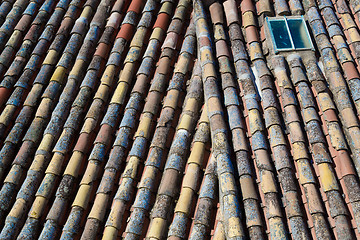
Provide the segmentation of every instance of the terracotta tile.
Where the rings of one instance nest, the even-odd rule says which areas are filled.
[[[123,38],[128,41],[130,40],[132,36],[134,31],[134,27],[130,24],[123,24],[121,27],[121,28],[117,36],[117,38]]]
[[[217,2],[214,2],[216,3],[210,5],[209,9],[211,17],[213,24],[219,24],[217,23],[223,24],[224,22],[223,10],[221,4]]]
[[[45,166],[45,155],[54,151],[46,179],[52,174],[64,176],[56,193],[50,190],[47,196],[47,207],[41,210],[42,202],[40,195],[33,201],[26,196],[28,207],[35,204],[31,213],[40,213],[42,218],[28,218],[24,228],[32,235],[31,228],[36,225],[41,226],[42,234],[50,235],[58,231],[58,225],[64,225],[62,236],[74,237],[73,232],[80,230],[86,236],[101,238],[104,233],[91,234],[105,228],[104,237],[145,238],[148,231],[152,237],[160,238],[171,233],[171,237],[181,237],[168,230],[170,225],[165,219],[173,220],[178,228],[187,233],[180,238],[189,238],[188,233],[198,236],[210,237],[221,223],[241,230],[236,217],[233,226],[230,217],[242,208],[245,213],[243,230],[251,237],[260,239],[261,225],[260,217],[264,219],[264,233],[271,237],[274,232],[274,225],[286,206],[289,215],[281,221],[287,222],[291,237],[296,238],[293,226],[299,220],[295,205],[285,203],[295,198],[294,185],[299,180],[301,193],[299,197],[306,212],[307,227],[314,238],[331,239],[329,230],[341,235],[348,229],[356,227],[356,204],[358,196],[355,184],[358,141],[358,118],[352,107],[358,105],[357,88],[359,77],[357,66],[359,56],[358,14],[352,13],[360,9],[353,2],[307,1],[261,0],[257,2],[229,0],[223,3],[211,1],[202,6],[195,7],[194,20],[202,19],[197,27],[183,36],[191,15],[187,9],[194,3],[186,0],[180,2],[175,13],[171,13],[173,2],[165,1],[160,11],[154,0],[149,0],[144,13],[149,20],[136,24],[146,1],[117,1],[110,13],[103,6],[97,7],[98,0],[85,2],[86,8],[80,2],[70,6],[68,11],[58,8],[53,13],[61,11],[66,15],[65,20],[47,26],[40,40],[35,39],[41,28],[38,17],[30,27],[30,14],[22,15],[18,4],[9,17],[16,11],[16,21],[4,24],[11,30],[4,31],[0,38],[13,37],[3,55],[11,56],[3,65],[3,70],[9,67],[0,89],[0,111],[4,117],[0,130],[3,135],[0,152],[0,178],[10,173],[7,167],[10,163],[16,163],[1,191],[16,194],[16,188],[7,189],[12,181],[20,188],[23,180],[14,177],[22,165],[27,173],[27,165],[32,164],[30,174],[18,194],[22,200],[25,190],[34,196],[42,179],[34,175],[31,171]],[[315,38],[314,45],[320,52],[316,55],[310,54],[303,58],[307,77],[298,59],[280,59],[271,64],[263,57],[271,54],[263,43],[265,36],[264,17],[273,15],[274,6],[278,15],[305,13]],[[224,221],[215,220],[217,199],[216,192],[219,187],[213,171],[208,169],[203,177],[199,169],[204,167],[199,158],[209,156],[211,150],[217,156],[226,152],[237,163],[232,166],[221,166],[221,190],[225,193],[217,208],[228,206]],[[120,84],[132,89],[131,96],[121,92],[123,108],[107,102],[113,91],[112,82],[116,83],[123,64],[121,60],[135,31],[142,27],[141,40],[133,41],[133,45],[161,49],[161,53],[153,51],[136,51],[134,59],[127,58],[126,70],[129,74],[122,74]],[[198,92],[188,99],[184,96],[195,89],[204,89],[209,102],[211,131],[205,131],[204,126],[209,126],[209,119],[202,117],[197,127],[199,133],[212,135],[218,142],[211,147],[208,136],[195,134],[192,109],[200,106],[202,93]],[[183,186],[186,197],[177,195],[182,177],[184,164],[176,163],[174,151],[180,156],[186,152],[176,130],[180,118],[179,131],[187,131],[189,135],[187,142],[195,141],[191,150],[191,162],[187,167]],[[190,85],[188,69],[193,70],[193,46],[197,42],[203,47],[200,53],[205,71],[205,87]],[[66,81],[73,83],[78,78],[82,98],[66,101],[58,96]],[[91,181],[92,186],[83,197],[88,197],[87,207],[80,202],[70,210],[69,201],[75,197],[74,192],[88,188]],[[53,136],[55,142],[68,137],[66,144],[39,144],[44,133]],[[161,197],[154,209],[155,218],[150,214],[163,173],[173,184],[165,180],[160,186]],[[84,9],[83,17],[89,17],[97,10],[93,20],[99,25],[96,31],[90,21],[86,24],[77,18]],[[89,163],[89,170],[100,171],[86,177],[81,187],[75,185]],[[234,182],[242,186],[242,201],[235,206],[233,190],[238,187]],[[198,198],[195,192],[198,182],[193,178],[208,179]],[[99,204],[101,195],[114,200],[111,212],[105,204]],[[21,224],[3,217],[6,231]],[[125,157],[129,164],[139,161],[135,169],[123,171]],[[344,193],[334,190],[327,185],[339,180]],[[343,208],[350,210],[351,225],[345,225]],[[211,15],[213,33],[204,20],[208,10]],[[235,151],[222,144],[227,130],[231,130],[228,143]],[[69,217],[79,225],[78,230],[64,223]],[[83,59],[85,69],[78,69],[80,60],[72,67],[75,57]],[[295,178],[289,178],[292,158],[295,163]],[[353,140],[349,150],[344,135],[344,130]],[[189,195],[192,203],[177,209],[173,203],[186,204]],[[142,161],[134,157],[149,154],[144,167]],[[177,99],[162,101],[166,87],[169,96]],[[253,84],[252,65],[260,85]],[[282,190],[283,207],[276,196],[278,190]],[[105,169],[94,162],[108,159]],[[324,184],[324,171],[334,172]],[[65,113],[69,108],[71,117],[64,126]],[[253,151],[256,157],[255,162],[246,162]],[[170,153],[172,165],[166,164],[167,170],[162,170]],[[13,59],[16,49],[21,42],[22,50]],[[135,200],[134,188],[140,195],[144,200]],[[62,67],[57,69],[52,82],[48,82],[58,64]],[[91,51],[96,53],[91,61],[86,57]],[[114,113],[104,119],[104,109]],[[84,34],[91,29],[87,37],[83,39],[75,34]],[[66,56],[58,63],[59,54],[65,51]],[[101,21],[105,12],[110,16],[108,21]],[[318,61],[323,62],[323,74],[317,65]],[[288,64],[292,69],[291,79],[286,70]],[[149,151],[142,139],[152,143]],[[128,11],[120,29],[123,11]],[[5,202],[4,194],[0,194],[0,205]],[[274,85],[272,73],[273,67],[277,78]],[[175,142],[180,145],[174,150],[169,150]],[[36,122],[29,127],[37,110]],[[43,197],[47,186],[38,191]],[[83,41],[87,46],[77,53]],[[113,198],[119,188],[122,195]],[[51,127],[43,132],[50,119]],[[241,122],[243,112],[247,126]],[[146,178],[149,170],[153,169],[151,177]],[[347,205],[333,204],[344,200]],[[65,135],[57,135],[62,127]],[[231,171],[239,173],[239,181]],[[197,75],[196,80],[200,85],[202,79]],[[195,164],[199,171],[190,171]],[[118,129],[119,122],[122,118],[126,118]],[[149,116],[150,121],[144,121],[144,115]],[[116,184],[123,172],[125,177]],[[199,40],[195,36],[195,30],[200,34]],[[260,207],[258,212],[254,211],[257,203]],[[157,68],[150,67],[158,60]],[[230,233],[225,227],[223,236]],[[134,82],[130,84],[130,77],[134,75]],[[100,174],[103,178],[98,190]],[[324,170],[323,164],[332,163]],[[145,106],[142,99],[148,95]],[[314,158],[310,160],[309,147]],[[20,200],[14,205],[8,207],[20,206]],[[228,164],[227,156],[221,160]],[[131,157],[126,156],[132,147]],[[72,69],[70,79],[66,74]],[[265,118],[266,130],[261,120]],[[149,40],[151,27],[154,32]],[[327,222],[331,224],[332,229],[328,229]],[[317,185],[320,178],[323,186]],[[113,134],[118,136],[114,143]],[[116,33],[119,39],[114,43]],[[270,152],[268,142],[273,146]],[[162,109],[159,119],[157,112]]]
[[[350,157],[347,151],[343,150],[342,150],[338,152],[338,160],[340,167],[342,175],[342,176],[351,175],[355,175],[354,167],[353,166],[351,162],[352,162]]]
[[[165,31],[167,27],[169,19],[170,19],[170,16],[169,15],[165,13],[162,13],[157,16],[157,19],[153,27],[153,28],[157,28],[158,27],[164,30]]]
[[[139,13],[143,4],[143,1],[139,0],[134,0],[136,1],[131,1],[131,3],[129,7],[128,8],[127,12],[132,11],[137,12],[135,13]]]
[[[241,12],[244,13],[248,11],[256,12],[255,11],[255,7],[252,1],[250,0],[244,0],[246,1],[242,1],[241,4]]]
[[[250,26],[245,29],[246,33],[245,35],[247,43],[249,44],[255,41],[258,41],[259,40],[259,36],[257,28],[254,26]]]
[[[235,1],[225,1],[223,4],[224,10],[226,14],[226,16],[227,24],[230,25],[235,22],[239,22],[239,18]]]
[[[99,43],[99,44],[94,54],[95,55],[97,55],[103,58],[104,59],[106,59],[108,55],[110,49],[108,45],[104,43]]]
[[[229,58],[230,56],[226,42],[222,40],[216,42],[216,47],[217,49],[216,54],[217,58],[222,57],[220,56],[225,56]]]

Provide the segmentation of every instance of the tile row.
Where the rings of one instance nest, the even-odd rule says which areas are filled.
[[[147,1],[142,12],[141,16],[124,61],[121,67],[121,55],[115,51],[117,42],[122,39],[120,29],[98,89],[94,96],[94,100],[101,101],[103,105],[107,102],[109,95],[105,93],[109,90],[110,86],[114,88],[114,92],[108,104],[105,109],[103,119],[97,119],[97,123],[93,120],[99,117],[88,111],[81,133],[91,134],[95,130],[95,126],[99,124],[99,129],[95,135],[95,140],[87,144],[91,144],[90,148],[81,143],[81,147],[75,150],[80,152],[84,152],[82,148],[86,147],[90,155],[84,159],[88,161],[84,165],[84,173],[76,192],[71,208],[70,214],[68,215],[63,228],[61,239],[71,239],[81,233],[81,228],[80,221],[88,215],[88,204],[97,187],[96,183],[101,174],[100,170],[113,140],[114,131],[119,124],[119,118],[116,117],[122,109],[125,103],[125,97],[132,80],[135,72],[138,67],[137,61],[141,60],[141,53],[144,47],[144,43],[147,39],[159,5],[159,1]],[[97,219],[101,219],[104,209],[98,208],[93,208],[96,210],[91,210],[90,214],[81,237],[86,238],[90,236],[96,240],[98,230],[97,225]],[[106,190],[107,186],[99,185],[98,193],[96,197],[95,207],[98,206],[98,202],[105,198],[100,194]],[[133,8],[140,8],[143,3],[141,1],[131,2],[128,12]],[[116,77],[114,68],[120,66],[121,70],[119,74],[119,79],[115,83]],[[121,29],[127,24],[127,16],[132,16],[127,14],[124,19]],[[165,3],[161,7],[160,11],[169,6]],[[98,111],[98,106],[95,105],[94,111]],[[86,124],[91,127],[86,131]],[[106,174],[104,178],[109,177]],[[133,107],[136,107],[136,103]],[[80,143],[80,137],[78,141]]]
[[[139,125],[136,135],[136,139],[140,140],[141,134],[146,138],[143,148],[150,144],[148,151],[144,151],[139,157],[140,163],[144,165],[141,177],[134,195],[135,199],[133,203],[123,197],[119,197],[130,209],[130,215],[124,233],[124,239],[136,239],[140,237],[145,237],[150,219],[149,212],[154,204],[156,193],[161,177],[162,171],[174,133],[174,127],[179,117],[178,112],[178,107],[183,98],[183,89],[192,65],[192,61],[195,49],[194,26],[191,21],[189,25],[176,63],[173,75],[168,84],[168,78],[171,71],[172,60],[176,55],[176,46],[181,42],[181,33],[185,24],[186,16],[191,8],[191,1],[179,1],[172,20],[169,27],[167,36],[162,48],[161,57],[152,82],[143,111],[143,120]],[[148,134],[155,125],[150,120],[157,116],[161,109],[152,138]],[[121,184],[123,185],[128,181],[137,181],[124,174]],[[162,109],[158,108],[167,84],[168,87],[166,95],[163,99]],[[126,194],[124,188],[116,194]],[[151,118],[147,122],[146,116]],[[126,168],[132,166],[127,164]]]
[[[289,229],[294,239],[308,239],[310,238],[306,221],[304,217],[300,199],[300,194],[298,190],[298,184],[296,181],[291,155],[288,149],[282,116],[276,96],[275,87],[273,83],[273,77],[268,68],[266,60],[262,52],[261,43],[258,34],[252,32],[255,31],[253,25],[244,25],[246,34],[254,37],[250,43],[248,41],[248,50],[252,63],[254,66],[259,79],[263,114],[264,114],[264,124],[267,130],[269,137],[269,144],[272,151],[272,156],[277,174],[277,178],[281,188],[283,197],[283,202],[288,220]],[[256,17],[254,12],[250,11],[242,11],[243,17],[246,13],[249,19],[251,17],[253,22],[256,22]],[[264,130],[256,121],[253,128],[250,126],[251,135],[257,130]],[[252,108],[252,103],[250,101],[246,101],[246,105],[250,106],[247,108]],[[251,115],[252,109],[249,112],[249,118]]]
[[[6,103],[0,116],[0,132],[2,136],[11,135],[7,131],[12,128],[13,120],[18,116],[30,116],[32,111],[26,108],[33,107],[41,96],[43,90],[48,83],[49,79],[47,76],[52,70],[50,65],[54,66],[56,64],[48,62],[43,67],[42,64],[47,55],[55,57],[54,52],[47,52],[53,41],[57,42],[59,51],[63,50],[66,43],[68,34],[71,29],[68,29],[78,17],[79,9],[82,5],[81,1],[76,0],[72,1],[60,1],[54,11],[38,39],[35,46],[31,39],[24,41],[26,55],[18,59],[17,63],[12,64],[8,70],[11,74],[6,73],[2,81],[10,84],[13,88],[0,87],[3,94],[1,97],[1,105]],[[36,77],[40,70],[41,75],[47,72],[47,75],[43,75]],[[39,31],[37,23],[34,28]],[[37,37],[35,33],[33,37]],[[19,114],[18,109],[21,109]]]
[[[219,64],[219,69],[221,76],[221,83],[224,94],[224,103],[227,110],[227,114],[232,137],[233,149],[235,153],[243,204],[244,204],[246,223],[250,238],[264,239],[264,226],[262,212],[259,197],[257,192],[256,177],[253,171],[253,166],[252,162],[249,142],[247,139],[247,130],[244,124],[245,120],[242,114],[242,102],[239,96],[236,83],[234,78],[234,74],[231,65],[232,59],[227,44],[227,37],[223,34],[214,36],[217,60]],[[224,16],[224,12],[220,3],[216,2],[209,7],[214,30],[220,33],[225,33]],[[234,5],[227,3],[226,7],[229,8]],[[227,8],[227,17],[230,13]]]
[[[246,235],[244,229],[241,219],[241,214],[239,204],[239,197],[235,182],[234,167],[230,155],[230,147],[227,138],[227,130],[221,99],[220,91],[217,85],[218,80],[216,71],[215,62],[212,51],[212,40],[206,18],[205,8],[200,1],[194,1],[194,16],[197,34],[198,45],[200,53],[200,61],[203,73],[203,79],[204,91],[211,131],[212,147],[212,153],[217,164],[217,174],[219,182],[219,197],[220,207],[223,214],[223,219],[226,235],[230,238],[244,239]]]
[[[98,34],[93,34],[93,30],[101,32],[103,23],[96,23],[100,16],[105,20],[107,12],[107,1],[98,7],[98,11],[90,25],[90,31],[86,35],[88,23],[92,17],[99,2],[86,2],[80,18],[76,21],[68,44],[48,85],[42,97],[43,109],[38,110],[32,125],[33,129],[29,129],[22,145],[23,149],[28,155],[23,158],[22,161],[27,161],[33,158],[33,152],[36,151],[34,160],[31,165],[24,182],[17,182],[17,185],[12,187],[22,184],[14,205],[7,218],[23,218],[33,203],[33,199],[49,161],[51,156],[51,151],[57,137],[66,118],[70,106],[69,102],[73,101],[77,87],[81,76],[81,72],[85,70],[90,57],[93,55],[89,49],[94,49],[93,45],[97,43]],[[45,189],[40,189],[39,195],[50,194],[52,180],[56,177],[56,171],[53,175],[54,164],[52,164],[46,178],[44,180]],[[43,110],[52,106],[52,102],[58,101],[56,95],[61,92],[61,87],[59,81],[66,81],[64,90],[59,99],[59,103],[54,110],[51,116],[49,125],[46,128],[46,120],[48,121],[50,116],[42,115],[47,112]],[[42,211],[46,201],[45,197],[38,197],[33,210],[36,214]],[[31,217],[31,211],[28,220],[23,230],[25,231],[29,228],[36,228],[38,219]],[[21,165],[21,175],[26,173],[25,168],[28,164],[24,163]],[[65,15],[63,24],[65,20],[72,25],[73,20]],[[73,68],[71,61],[77,54],[77,59]],[[17,206],[24,206],[22,212],[17,212]],[[12,168],[22,162],[16,159]],[[68,68],[72,69],[68,77],[66,72]],[[65,29],[70,28],[67,25],[61,33],[66,34]],[[75,5],[70,13],[79,8]],[[83,36],[85,37],[84,41],[79,41]],[[42,133],[38,131],[45,131],[41,140]],[[37,125],[44,125],[40,129]],[[19,158],[22,155],[20,148]],[[12,232],[16,235],[17,229]],[[56,70],[62,73],[56,74]],[[78,55],[76,49],[80,50]],[[60,167],[55,165],[55,169]],[[35,233],[30,231],[31,235]],[[51,112],[50,108],[48,112]],[[5,187],[6,181],[3,187]]]
[[[357,137],[360,133],[359,125],[356,111],[353,107],[350,94],[347,87],[348,86],[342,74],[335,54],[332,49],[331,44],[327,36],[326,31],[316,6],[309,5],[307,13],[310,18],[315,20],[310,21],[310,26],[313,32],[321,54],[327,81],[330,91],[332,92],[335,105],[340,115],[341,122],[344,128],[347,141],[352,152],[352,159],[358,174],[359,174],[359,142]]]
[[[283,212],[282,211],[276,179],[276,172],[274,172],[268,148],[269,143],[267,141],[266,129],[262,121],[261,112],[262,111],[254,81],[254,77],[248,61],[249,60],[240,28],[241,27],[237,10],[234,6],[228,5],[234,14],[229,14],[232,12],[226,11],[227,24],[229,29],[229,33],[232,53],[234,59],[236,72],[240,88],[243,93],[243,97],[248,118],[248,132],[253,153],[255,156],[255,168],[259,175],[260,179],[261,192],[260,193],[262,202],[266,207],[266,212],[265,216],[267,220],[268,228],[270,232],[270,236],[275,239],[287,238],[287,230]],[[243,21],[243,25],[245,29],[255,24],[254,18],[244,17],[254,15],[249,3],[247,8],[242,7]],[[257,56],[261,55],[261,48],[259,49],[256,42],[257,38],[250,38],[250,34],[246,34],[247,40],[252,43],[255,43]],[[249,57],[254,60],[254,56]]]

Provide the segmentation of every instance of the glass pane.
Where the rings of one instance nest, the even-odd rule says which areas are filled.
[[[288,23],[290,31],[293,41],[295,48],[310,48],[312,47],[307,33],[307,29],[306,29],[302,19],[288,19]]]
[[[292,48],[291,42],[287,28],[284,20],[271,20],[270,23],[270,29],[272,32],[275,40],[276,48],[279,49],[285,49]]]

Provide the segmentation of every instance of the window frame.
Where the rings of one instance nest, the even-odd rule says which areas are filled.
[[[312,39],[310,35],[309,29],[307,25],[303,15],[301,16],[290,16],[284,17],[286,16],[280,17],[266,17],[266,21],[268,30],[270,33],[271,38],[275,52],[276,53],[284,51],[298,51],[311,50],[315,50]],[[302,20],[302,24],[305,26],[306,34],[307,37],[310,43],[311,47],[305,48],[297,48],[295,47],[293,37],[290,30],[288,22],[289,18],[290,19]],[[280,20],[284,20],[286,26],[287,32],[289,36],[292,48],[277,48],[276,42],[275,39],[274,34],[271,28],[271,21],[282,21]]]

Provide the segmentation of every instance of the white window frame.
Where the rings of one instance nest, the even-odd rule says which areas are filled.
[[[312,39],[310,35],[308,27],[305,20],[303,16],[299,17],[287,17],[283,16],[285,17],[266,17],[266,19],[267,27],[270,33],[271,37],[271,38],[275,52],[276,53],[280,52],[281,51],[295,51],[310,50],[314,50],[314,47]],[[288,23],[288,19],[295,19],[302,20],[302,24],[305,26],[306,32],[307,37],[311,45],[311,47],[307,48],[295,48],[293,39]],[[279,21],[281,20],[284,20],[285,22],[289,37],[290,37],[291,47],[292,48],[277,48],[275,39],[274,34],[271,29],[270,21]]]

